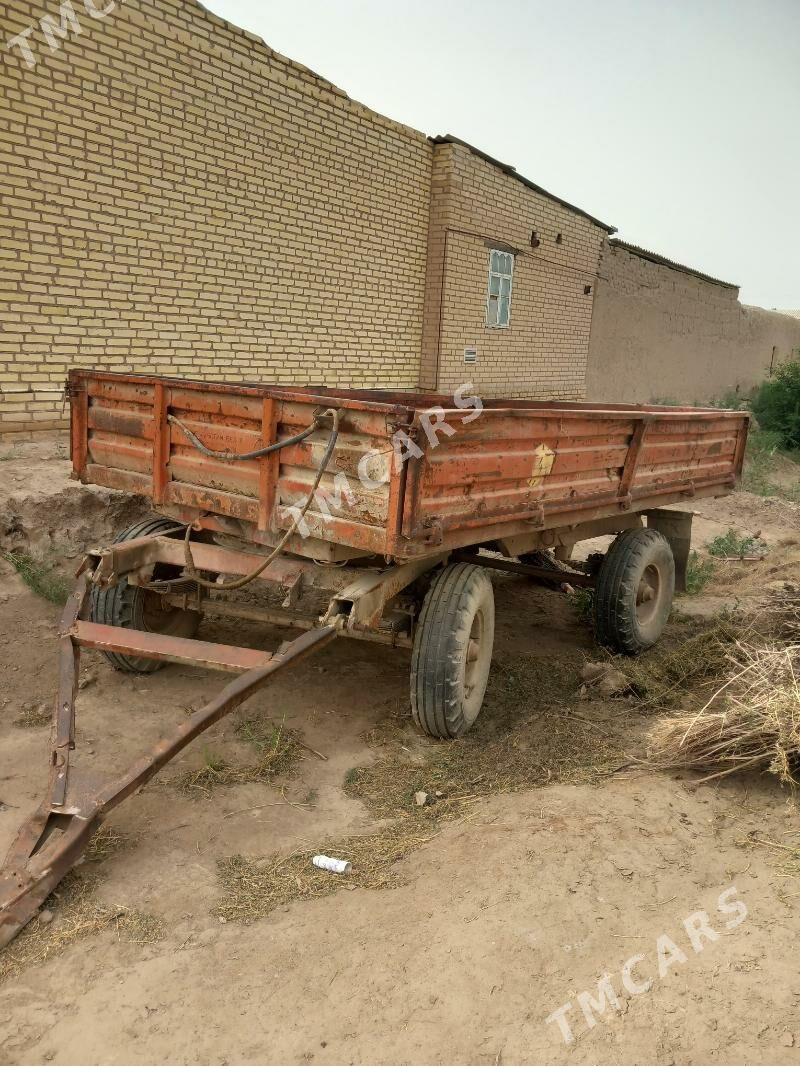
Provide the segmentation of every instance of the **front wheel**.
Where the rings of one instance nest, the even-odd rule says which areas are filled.
[[[460,737],[469,730],[481,710],[491,664],[494,636],[494,598],[492,586],[484,568],[470,563],[458,563],[446,567],[436,575],[426,594],[415,633],[411,669],[411,704],[414,720],[428,735],[443,739]]]
[[[599,643],[621,653],[635,655],[655,644],[663,632],[671,611],[675,582],[675,564],[671,549],[665,537],[654,529],[645,528],[622,533],[615,540],[604,558],[597,575],[594,599],[595,636]]]
[[[93,587],[91,597],[91,622],[178,637],[190,638],[194,636],[200,623],[199,612],[164,605],[161,594],[129,584],[123,576],[113,586],[105,588]],[[143,658],[115,652],[102,652],[113,667],[119,671],[140,674],[153,673],[165,664],[161,661]],[[175,528],[176,523],[164,518],[154,517],[127,528],[114,539],[115,544],[143,537],[157,535]],[[154,579],[165,579],[178,576],[180,568],[159,562],[154,569]]]

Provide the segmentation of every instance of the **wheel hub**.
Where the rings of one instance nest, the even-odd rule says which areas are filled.
[[[658,606],[659,596],[661,589],[661,576],[657,567],[651,564],[645,570],[638,585],[636,599],[636,608],[639,621],[644,624],[651,620]]]

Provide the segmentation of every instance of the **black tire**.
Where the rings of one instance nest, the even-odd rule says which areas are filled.
[[[415,633],[411,669],[411,703],[414,720],[428,735],[443,739],[457,738],[467,732],[480,712],[490,669],[494,636],[494,596],[491,582],[484,568],[471,563],[458,563],[446,567],[436,575],[426,594]]]
[[[595,634],[598,643],[628,655],[636,655],[655,644],[663,632],[671,610],[675,583],[675,566],[671,548],[663,535],[654,529],[637,529],[620,534],[612,544],[598,572],[594,598],[594,614]]]
[[[160,596],[132,585],[123,577],[113,586],[106,588],[93,587],[91,597],[91,621],[100,624],[183,637],[194,637],[202,616],[197,612],[174,608],[162,609]],[[145,659],[114,652],[103,652],[105,656],[114,668],[123,672],[141,674],[153,673],[164,665],[162,661]],[[156,516],[127,528],[113,540],[117,543],[164,532],[176,526],[176,522]],[[158,563],[153,577],[163,578],[176,577],[180,572],[179,568]]]

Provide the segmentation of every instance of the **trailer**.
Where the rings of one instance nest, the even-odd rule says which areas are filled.
[[[492,658],[495,612],[490,570],[516,573],[530,580],[592,588],[596,640],[616,652],[633,656],[656,643],[668,621],[674,590],[684,588],[691,540],[691,513],[674,505],[731,492],[741,474],[748,427],[747,413],[717,409],[481,399],[466,385],[452,395],[192,381],[157,376],[73,370],[68,379],[73,476],[78,480],[147,496],[155,516],[121,532],[113,543],[88,552],[59,628],[60,681],[54,704],[48,791],[40,807],[20,830],[0,873],[0,945],[10,942],[81,855],[105,816],[196,737],[268,683],[273,676],[339,637],[373,641],[411,649],[410,704],[418,728],[443,742],[463,736],[481,710]],[[100,782],[72,764],[80,655],[82,648],[100,649],[117,671],[147,674],[167,663],[189,663],[236,676],[212,701],[191,715],[119,777]],[[300,632],[273,652],[202,640],[197,633],[205,616],[284,626]],[[572,550],[580,541],[612,535],[608,551],[573,563]],[[279,602],[253,602],[253,589],[277,591]]]

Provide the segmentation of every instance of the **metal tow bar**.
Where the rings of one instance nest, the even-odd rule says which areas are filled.
[[[59,882],[79,860],[91,838],[110,811],[152,777],[195,738],[262,688],[279,671],[335,639],[339,627],[334,624],[318,627],[281,646],[273,655],[248,653],[261,664],[249,669],[243,652],[241,673],[204,707],[196,711],[116,779],[102,780],[80,768],[70,766],[70,752],[75,748],[75,706],[81,645],[101,646],[97,640],[83,639],[82,631],[113,628],[96,627],[78,620],[85,615],[90,585],[88,573],[82,573],[62,615],[59,630],[60,658],[58,691],[53,714],[50,773],[47,794],[39,808],[20,829],[0,871],[0,947],[6,946],[33,917]],[[128,634],[137,654],[209,663],[205,651],[222,646],[147,634],[152,647],[144,650],[139,642],[144,634],[113,627],[118,635],[113,646],[123,649]],[[172,656],[172,643],[180,644],[180,654]],[[192,656],[191,645],[198,647],[196,658]]]

